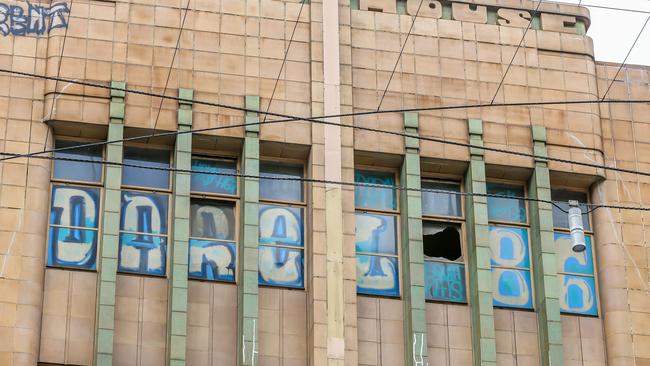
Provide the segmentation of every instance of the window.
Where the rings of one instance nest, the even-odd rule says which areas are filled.
[[[425,284],[425,296],[427,300],[467,303],[464,259],[462,245],[462,210],[460,193],[460,187],[459,183],[422,180],[422,188],[436,190],[436,192],[422,191],[424,272]]]
[[[236,162],[232,160],[221,160],[205,158],[192,158],[191,189],[192,193],[190,217],[189,263],[188,274],[189,278],[196,279],[234,282],[236,277],[237,249],[237,240],[238,230],[236,217],[237,207],[237,177],[233,174],[237,172]],[[196,173],[198,171],[216,173],[223,173],[227,175]]]
[[[158,276],[164,276],[166,271],[168,236],[170,171],[160,171],[142,168],[124,167],[122,181],[120,228],[118,263],[118,271]],[[124,163],[160,168],[169,168],[169,151],[129,147],[124,147]]]
[[[529,240],[529,229],[527,219],[527,207],[525,199],[488,197],[489,240],[491,251],[491,263],[493,275],[494,306],[517,308],[532,309],[533,305]],[[525,191],[523,186],[491,183],[487,183],[487,193],[492,194],[515,197],[525,197]]]
[[[355,190],[355,198],[356,212],[355,216],[356,248],[357,292],[361,294],[398,297],[400,295],[399,280],[398,221],[397,200],[395,188],[396,181],[394,173],[356,170],[355,175],[355,183],[367,183],[368,186],[356,185]]]
[[[145,187],[155,189],[169,189],[170,185],[170,172],[167,170],[158,170],[125,166],[123,170],[122,184],[126,186]],[[134,165],[165,169],[170,167],[170,152],[166,150],[159,150],[147,148],[127,147],[124,147],[124,154],[123,163]]]
[[[54,153],[54,157],[80,159],[92,161],[88,163],[59,160],[55,160],[53,166],[48,241],[47,266],[62,267],[91,270],[95,270],[100,217],[100,205],[102,177],[102,151],[100,147],[89,147],[68,150]],[[67,148],[80,145],[78,142],[55,140],[55,148]]]
[[[587,204],[588,200],[586,193],[558,190],[552,190],[552,201],[567,201],[574,200],[580,202],[583,213],[583,223],[585,231],[586,250],[580,253],[572,251],[572,244],[568,222],[568,214],[555,207],[553,209],[553,218],[555,230],[554,236],[558,261],[558,275],[560,282],[560,309],[564,313],[598,316],[598,311],[595,272],[593,252],[593,236],[590,225]],[[564,209],[568,211],[568,204],[560,204]]]
[[[303,166],[272,162],[260,162],[260,175],[268,178],[260,178],[259,235],[259,271],[258,280],[260,285],[297,288],[304,288],[304,217],[305,207],[303,182],[299,179],[303,177]],[[272,178],[292,178],[296,180],[277,180]]]

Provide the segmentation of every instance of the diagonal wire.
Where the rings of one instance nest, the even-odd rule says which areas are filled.
[[[515,59],[517,54],[523,43],[527,34],[531,27],[535,18],[539,13],[539,8],[543,2],[543,0],[538,0],[538,4],[534,12],[532,13],[531,18],[527,27],[525,30],[521,39],[504,74],[498,86],[492,99],[490,104],[493,104],[495,100],[498,95],[499,91],[502,86]]]
[[[646,20],[643,26],[637,35],[625,58],[618,69],[614,77],[605,92],[600,102],[604,101],[609,92],[616,80],[623,67],[625,66],[629,57],[632,52],[650,20],[650,14],[646,19]]]
[[[294,37],[305,3],[309,0],[302,0],[298,15],[295,21],[293,29],[287,48],[286,48],[283,60],[275,82],[269,102],[267,106],[266,114],[264,116],[263,122],[266,122],[270,108],[274,98],[275,93],[287,59]]]
[[[421,8],[423,4],[424,0],[421,0],[415,15],[414,16],[412,23],[399,53],[392,71],[386,86],[384,90],[378,106],[376,111],[379,111],[382,105],[384,99],[393,77],[400,60],[408,41],[413,29]]]
[[[57,71],[57,79],[60,75],[61,68],[62,62],[64,55],[65,46],[71,17],[73,4],[71,0],[70,4],[68,17],[67,22],[67,26],[64,33],[63,42],[62,40],[61,57],[60,55]],[[55,83],[53,96],[52,103],[48,117],[48,119],[52,119],[53,116],[54,106],[56,102],[56,98],[58,85],[58,81],[59,80],[55,80]],[[47,128],[45,140],[43,146],[43,150],[45,150],[47,146],[47,143],[49,139],[50,132],[50,128]]]
[[[187,4],[185,8],[183,17],[176,44],[174,50],[171,62],[169,68],[168,73],[162,95],[165,95],[173,68],[174,63],[175,61],[176,55],[178,51],[183,32],[187,14],[190,6],[191,0],[187,0]],[[165,98],[161,98],[156,117],[153,129],[154,134],[155,133],[157,125],[163,104]]]

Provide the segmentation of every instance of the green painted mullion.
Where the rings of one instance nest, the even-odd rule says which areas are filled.
[[[185,365],[186,359],[187,317],[188,287],[188,251],[190,204],[190,186],[191,174],[187,172],[175,171],[173,177],[174,183],[173,242],[170,248],[171,265],[169,298],[170,302],[167,327],[168,341],[168,355],[169,365],[178,366]],[[193,89],[179,89],[179,105],[177,121],[178,125],[178,131],[183,132],[190,131],[192,126],[192,103],[187,101],[193,99]],[[183,170],[191,170],[192,134],[186,133],[176,136],[175,156],[174,161],[176,168]]]
[[[98,297],[96,311],[95,350],[95,365],[110,366],[113,362],[113,341],[114,331],[116,276],[118,261],[118,253],[120,214],[122,166],[105,165],[105,188],[103,210],[102,216],[103,220],[102,231],[98,262],[99,275],[98,282]],[[125,82],[112,82],[110,86],[121,90],[111,90],[110,112],[107,141],[123,139],[125,102]],[[118,163],[122,163],[123,144],[119,142],[106,145],[106,161]]]
[[[542,203],[530,201],[531,219],[531,228],[533,275],[535,290],[535,305],[538,322],[538,337],[541,361],[541,366],[562,366],[564,361],[562,339],[562,331],[559,298],[559,285],[556,264],[556,256],[553,227],[552,207],[550,203]],[[537,158],[533,175],[529,182],[529,193],[532,198],[544,200],[551,200],[551,189],[548,162],[542,158]],[[533,143],[535,156],[547,156],[546,141],[546,129],[542,126],[533,126]]]
[[[239,249],[238,278],[239,283],[238,288],[238,342],[237,357],[239,366],[253,366],[257,364],[258,346],[258,251],[259,221],[259,180],[255,178],[243,178],[241,195],[242,203],[242,220]],[[245,126],[245,135],[242,157],[242,174],[255,176],[259,175],[259,125]],[[259,111],[260,101],[259,96],[246,96],[246,108]],[[246,123],[259,122],[259,113],[246,112]]]
[[[427,343],[426,308],[424,292],[424,268],[421,209],[421,192],[414,190],[403,190],[400,195],[401,207],[401,221],[402,249],[400,261],[402,270],[405,347],[405,365],[412,366],[422,366],[427,365]],[[418,138],[405,137],[405,148],[406,152],[401,173],[401,184],[407,188],[420,189],[421,185],[419,144]],[[405,132],[410,135],[418,136],[418,113],[404,113],[404,120]]]
[[[492,288],[491,255],[489,243],[489,233],[487,203],[487,197],[471,196],[465,198],[466,210],[466,216],[469,280],[470,303],[472,326],[474,365],[489,366],[496,366],[496,346],[493,309],[493,292]],[[484,153],[483,149],[470,148],[470,165],[466,173],[465,182],[466,193],[486,194],[486,179]],[[469,119],[470,144],[483,146],[483,135],[482,120],[476,119]]]

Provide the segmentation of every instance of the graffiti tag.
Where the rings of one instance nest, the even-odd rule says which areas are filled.
[[[68,24],[65,14],[71,12],[67,3],[58,3],[54,4],[50,7],[44,7],[27,2],[27,7],[26,11],[23,7],[16,5],[9,5],[0,3],[0,33],[4,36],[12,35],[16,36],[37,35],[42,35],[48,33],[53,29],[60,28],[66,28]]]

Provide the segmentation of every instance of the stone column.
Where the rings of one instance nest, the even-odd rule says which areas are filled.
[[[562,330],[559,299],[559,281],[557,276],[555,243],[554,239],[552,209],[551,203],[529,202],[531,217],[531,256],[533,268],[533,277],[535,292],[535,309],[537,314],[539,347],[542,366],[562,366],[564,361],[562,340]],[[550,176],[547,161],[542,158],[536,158],[534,171],[529,183],[529,196],[534,199],[551,200]],[[546,141],[546,129],[542,126],[532,126],[534,154],[538,156],[547,156]]]
[[[487,198],[483,196],[467,196],[465,201],[466,207],[466,217],[469,277],[469,285],[473,343],[474,365],[489,366],[496,366],[496,346],[494,325],[492,279],[487,203]],[[484,150],[476,148],[470,148],[470,165],[465,176],[465,188],[467,193],[486,194],[486,178],[484,156]],[[470,144],[483,146],[483,137],[482,119],[469,119]]]
[[[95,342],[95,363],[99,366],[111,366],[113,361],[113,339],[114,331],[116,276],[118,261],[118,252],[120,217],[122,167],[113,165],[105,165],[105,189],[103,210],[102,239],[100,245],[98,264],[99,277],[98,284],[97,316]],[[125,90],[111,90],[110,115],[108,134],[109,141],[122,139],[124,127],[125,95]],[[121,163],[123,154],[123,142],[108,144],[106,148],[106,160],[110,162]],[[112,82],[111,86],[116,88],[125,89],[125,82]]]
[[[187,172],[175,171],[173,175],[174,208],[173,213],[173,241],[170,249],[171,267],[169,295],[169,303],[167,327],[168,343],[168,361],[170,366],[178,366],[185,365],[186,355],[188,281],[188,254],[190,203],[190,184],[191,174]],[[175,156],[174,161],[176,168],[183,170],[191,170],[192,140],[192,133],[184,133],[176,136]],[[179,105],[177,121],[179,132],[191,131],[192,126],[192,102],[186,101],[179,101]],[[193,96],[193,90],[180,88],[178,93],[180,98],[192,100]]]
[[[422,223],[421,192],[413,190],[405,190],[400,193],[401,208],[400,212],[401,220],[402,248],[401,260],[403,289],[405,356],[405,365],[412,366],[424,366],[428,365],[427,356],[427,333],[426,308],[424,290],[424,264],[422,234]],[[420,189],[421,185],[419,142],[417,138],[405,137],[405,144],[406,152],[401,173],[401,185],[409,189]],[[404,116],[404,126],[406,134],[418,136],[418,114],[406,112]]]
[[[242,202],[242,223],[239,248],[238,279],[238,353],[237,357],[239,366],[253,366],[257,364],[258,344],[258,247],[259,225],[259,178],[243,178],[241,198]],[[242,174],[255,176],[259,175],[259,125],[245,126],[245,137],[242,155]],[[260,111],[260,96],[246,96],[246,108]],[[246,123],[259,122],[259,113],[246,112]]]

